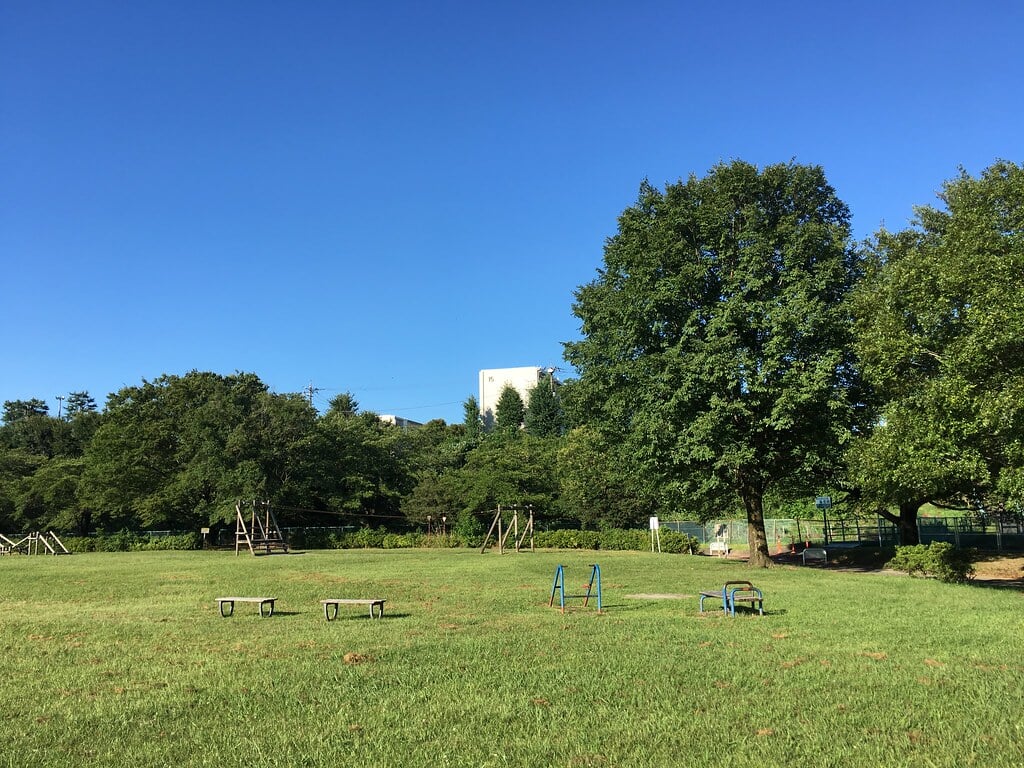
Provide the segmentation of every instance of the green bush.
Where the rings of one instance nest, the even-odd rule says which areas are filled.
[[[906,572],[911,575],[919,574],[928,577],[932,577],[946,583],[962,583],[974,577],[975,570],[972,562],[973,552],[968,550],[957,550],[949,542],[933,542],[927,546],[922,544],[896,547],[896,554],[886,565],[890,568]]]
[[[696,538],[683,533],[669,530],[662,530],[660,534],[661,548],[662,552],[678,554],[688,554],[697,555],[701,553],[701,546],[700,541]]]
[[[456,530],[446,535],[427,535],[418,531],[403,533],[390,532],[383,528],[363,528],[342,533],[315,529],[290,531],[288,539],[292,548],[307,549],[347,549],[456,548],[476,548],[481,546],[484,533],[474,534]],[[71,552],[117,552],[151,550],[190,550],[203,548],[203,538],[198,532],[159,536],[123,530],[113,533],[105,533],[84,537],[67,537],[62,540]],[[610,529],[599,531],[589,531],[573,529],[559,529],[535,532],[534,541],[537,548],[589,550],[648,551],[651,545],[649,531],[644,529]],[[700,544],[697,539],[671,530],[662,530],[660,534],[661,552],[700,554]]]
[[[596,531],[588,531],[562,529],[558,530],[537,532],[534,538],[535,546],[542,548],[569,549],[598,549],[601,533]]]
[[[186,550],[201,549],[203,540],[199,533],[187,533],[156,536],[124,530],[113,533],[101,533],[91,536],[69,536],[61,539],[70,552],[114,552],[170,550]]]

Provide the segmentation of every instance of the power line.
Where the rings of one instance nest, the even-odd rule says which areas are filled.
[[[279,510],[304,513],[367,518],[408,520],[407,517],[400,515],[387,515],[375,513],[355,512],[343,512],[331,510],[326,510],[295,507],[283,505],[275,505],[275,508]]]

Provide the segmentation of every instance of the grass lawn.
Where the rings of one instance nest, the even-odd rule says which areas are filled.
[[[782,567],[753,573],[743,564],[713,558],[621,552],[482,555],[475,551],[318,551],[258,558],[221,552],[160,552],[0,558],[0,766],[716,766],[1024,766],[1024,596],[1018,591],[947,585],[903,576]],[[735,578],[751,578],[765,591],[766,617],[698,614],[696,593]],[[574,602],[565,616],[547,606],[556,564],[564,564],[568,585],[583,583],[596,557],[603,574],[605,614]],[[339,620],[325,622],[319,598],[387,597],[385,619],[370,621],[364,608],[341,609]],[[238,604],[232,618],[220,618],[214,599],[220,595],[276,595],[276,615],[261,620],[254,605]]]

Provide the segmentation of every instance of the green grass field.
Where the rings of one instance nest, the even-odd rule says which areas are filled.
[[[258,558],[221,552],[165,552],[0,558],[0,766],[753,766],[1024,766],[1021,706],[1024,669],[1024,598],[1019,592],[943,584],[901,576],[780,567],[752,573],[742,564],[703,557],[612,552],[482,555],[475,551],[324,551]],[[751,578],[765,591],[767,616],[698,614],[696,593],[733,578]],[[603,572],[605,614],[576,604],[564,615],[547,606],[555,565],[564,564],[569,585],[582,584],[595,557]],[[326,623],[318,599],[381,596],[389,600],[384,620],[371,621],[360,607]],[[220,618],[213,598],[231,594],[277,596],[276,615],[261,620],[254,606],[239,604],[232,618]],[[677,600],[637,595],[687,595]]]

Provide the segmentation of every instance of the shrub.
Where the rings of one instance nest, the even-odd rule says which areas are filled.
[[[911,575],[920,574],[927,577],[933,577],[945,583],[961,583],[973,578],[975,571],[972,562],[973,552],[966,550],[957,550],[949,542],[933,542],[926,546],[921,544],[909,546],[900,546],[896,548],[896,555],[886,564],[889,568],[904,571]]]
[[[651,546],[650,531],[642,529],[609,529],[601,531],[586,531],[567,529],[538,532],[535,537],[535,545],[540,548],[639,551],[649,550]],[[663,529],[660,533],[661,552],[680,554],[685,553],[700,554],[700,541],[683,533]]]
[[[683,533],[669,530],[661,530],[660,534],[661,548],[663,552],[678,554],[688,554],[697,555],[701,553],[701,546],[700,541],[696,538]]]
[[[121,552],[151,550],[187,550],[200,549],[202,545],[202,534],[191,532],[158,536],[122,530],[115,533],[100,533],[90,536],[68,536],[61,539],[70,552]]]

